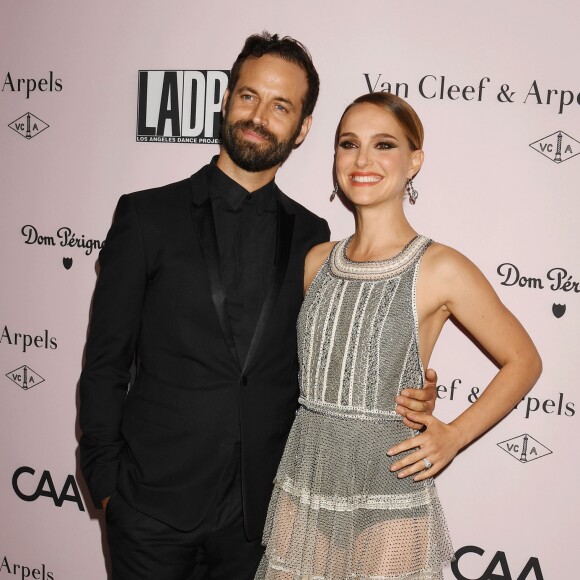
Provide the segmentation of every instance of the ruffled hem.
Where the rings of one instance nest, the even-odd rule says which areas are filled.
[[[354,494],[347,497],[335,495],[327,496],[297,487],[289,477],[275,479],[275,484],[290,495],[294,497],[301,503],[307,505],[312,509],[321,509],[344,512],[352,512],[359,509],[399,510],[422,507],[430,503],[437,497],[434,485],[430,485],[414,492],[408,493],[371,495],[367,494]]]
[[[255,580],[443,580],[443,574],[441,569],[433,570],[424,570],[403,575],[393,576],[360,575],[352,574],[340,577],[327,575],[323,576],[310,574],[294,569],[287,567],[283,562],[263,559],[258,570]]]

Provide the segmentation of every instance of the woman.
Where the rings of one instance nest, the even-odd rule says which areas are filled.
[[[414,204],[416,196],[412,181],[423,163],[423,127],[414,110],[399,97],[385,93],[371,93],[356,99],[345,111],[337,128],[335,170],[339,187],[355,210],[356,233],[344,241],[316,246],[307,256],[305,267],[305,299],[298,321],[301,394],[301,404],[278,472],[264,537],[267,549],[256,577],[271,579],[337,579],[356,578],[426,580],[442,578],[442,568],[454,555],[432,477],[453,459],[457,452],[500,420],[531,388],[541,372],[541,360],[527,332],[504,306],[480,271],[462,254],[416,233],[402,211],[405,192]],[[408,418],[425,425],[423,432],[411,432],[395,412],[392,401],[401,388],[419,384],[443,325],[452,314],[498,364],[499,370],[478,401],[448,425],[432,417],[408,412]]]

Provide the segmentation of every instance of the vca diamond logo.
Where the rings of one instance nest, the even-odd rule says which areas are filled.
[[[580,142],[570,136],[561,130],[556,132],[530,144],[531,147],[555,163],[560,163],[566,161],[580,153]]]
[[[526,463],[545,456],[553,452],[528,434],[523,434],[509,440],[496,444],[502,449],[508,453],[513,457],[522,463]]]
[[[8,126],[22,136],[29,140],[36,136],[50,126],[31,113],[27,112],[19,118],[8,125]]]
[[[46,380],[29,367],[24,365],[6,374],[9,379],[23,389],[27,390],[45,381]]]

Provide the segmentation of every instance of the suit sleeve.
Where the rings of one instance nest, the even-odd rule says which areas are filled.
[[[147,281],[144,249],[141,230],[133,196],[122,196],[117,206],[113,223],[99,256],[100,271],[93,298],[91,322],[87,342],[84,365],[80,381],[80,408],[79,417],[82,434],[80,442],[80,464],[95,504],[99,508],[102,499],[112,494],[115,489],[119,465],[119,457],[124,445],[121,433],[121,425],[124,403],[130,379],[130,369],[135,354]]]
[[[327,221],[319,217],[317,240],[314,245],[330,241],[330,230]]]

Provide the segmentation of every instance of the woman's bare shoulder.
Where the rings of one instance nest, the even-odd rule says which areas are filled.
[[[309,251],[306,256],[306,262],[310,261],[314,264],[318,263],[319,268],[329,255],[333,248],[338,242],[336,241],[329,241],[313,246]]]
[[[433,243],[426,251],[421,266],[424,275],[423,284],[427,285],[431,294],[440,302],[450,308],[455,303],[466,303],[477,295],[481,299],[497,300],[497,296],[489,281],[477,266],[467,257],[453,248],[439,243]]]
[[[311,248],[307,254],[305,259],[304,276],[304,290],[306,291],[312,282],[318,271],[328,257],[333,248],[338,243],[335,241],[328,242],[322,243]]]
[[[478,270],[476,266],[464,255],[450,246],[437,242],[433,242],[427,249],[422,261],[422,266],[432,274],[435,274],[438,278],[445,279],[453,278],[459,275],[463,274],[467,271]]]

